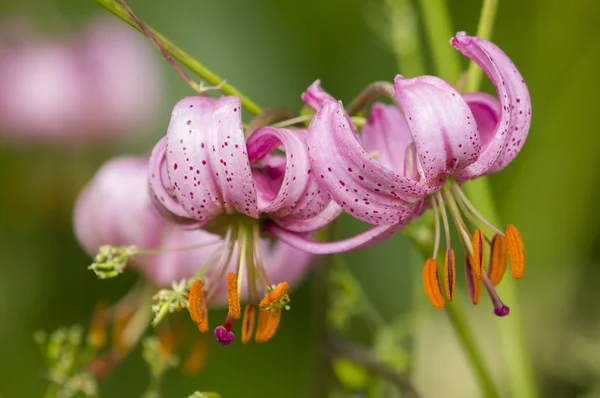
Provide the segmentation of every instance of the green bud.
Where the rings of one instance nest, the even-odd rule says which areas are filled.
[[[94,257],[94,262],[87,268],[93,271],[101,279],[105,279],[115,277],[122,273],[131,257],[138,253],[138,249],[134,246],[115,246],[105,245],[100,247],[98,254]]]

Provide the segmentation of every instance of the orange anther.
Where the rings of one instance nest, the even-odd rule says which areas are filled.
[[[114,348],[118,355],[124,355],[131,347],[131,343],[124,339],[124,331],[132,318],[134,313],[134,309],[131,305],[125,304],[118,307],[115,314],[111,333],[111,337]]]
[[[472,258],[472,267],[474,276],[478,279],[481,280],[483,276],[484,262],[484,240],[485,238],[483,232],[478,228],[473,235],[472,242],[473,255]]]
[[[242,343],[245,344],[249,342],[252,336],[254,330],[256,314],[256,306],[253,304],[247,304],[245,308],[244,313],[242,324]]]
[[[263,310],[268,309],[279,300],[284,297],[287,292],[289,288],[288,283],[284,281],[277,286],[268,293],[262,300],[259,305],[260,309]]]
[[[425,291],[433,306],[439,309],[444,306],[444,301],[441,288],[438,271],[437,265],[434,258],[428,258],[423,269],[423,273],[422,275]]]
[[[488,271],[488,275],[492,284],[496,286],[500,283],[504,275],[507,265],[507,243],[506,239],[503,235],[497,234],[492,238],[490,257],[490,261]]]
[[[228,274],[227,279],[227,286],[229,307],[229,311],[234,319],[239,319],[241,316],[241,309],[240,300],[238,292],[238,280],[236,274],[232,272]]]
[[[444,268],[445,284],[448,300],[452,302],[454,297],[456,286],[456,278],[455,255],[454,250],[450,248],[451,249],[447,249],[445,256]]]
[[[476,305],[480,302],[481,289],[481,279],[476,278],[473,273],[473,267],[471,263],[471,256],[467,256],[465,260],[465,274],[469,295],[473,304]]]
[[[508,225],[506,228],[506,241],[508,250],[508,254],[511,264],[511,276],[516,279],[521,279],[524,273],[525,265],[524,248],[521,236],[517,228],[512,225]]]
[[[270,340],[274,335],[278,328],[280,321],[282,311],[280,307],[276,309],[266,310],[261,310],[260,313],[266,313],[266,321],[263,329],[259,337],[258,330],[255,338],[257,342],[261,343]],[[260,314],[259,316],[259,327],[260,325]]]
[[[208,331],[208,323],[206,302],[203,291],[203,285],[200,280],[196,280],[192,285],[190,292],[188,296],[188,309],[190,313],[191,317],[194,322],[198,327],[200,331],[204,333]]]
[[[255,338],[255,342],[264,342],[266,341],[264,337],[266,331],[270,316],[270,310],[260,310],[258,317],[258,324],[256,329]]]

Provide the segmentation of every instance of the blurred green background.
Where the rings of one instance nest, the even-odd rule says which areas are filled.
[[[600,140],[596,123],[600,82],[600,2],[588,0],[572,0],[568,2],[501,0],[493,39],[516,63],[530,88],[533,105],[533,123],[527,144],[510,167],[490,179],[503,221],[517,225],[524,238],[528,262],[525,278],[516,285],[521,301],[512,314],[523,318],[527,342],[532,354],[541,397],[600,397],[600,254],[599,227]],[[165,132],[172,105],[181,97],[193,93],[169,65],[162,63],[167,89],[159,122],[140,139],[121,145],[106,145],[76,151],[32,145],[17,145],[0,137],[0,173],[3,183],[0,199],[0,395],[4,397],[41,397],[47,382],[42,378],[43,360],[31,337],[37,329],[51,330],[75,323],[88,324],[95,303],[104,297],[116,301],[135,281],[134,273],[109,281],[99,281],[86,267],[90,261],[77,244],[71,228],[71,208],[79,190],[105,160],[117,154],[145,153]],[[283,105],[295,110],[301,108],[300,93],[318,77],[327,90],[346,102],[372,80],[392,80],[399,70],[394,56],[380,35],[386,28],[378,0],[316,0],[294,1],[270,0],[179,0],[171,2],[129,1],[138,15],[264,107]],[[199,375],[188,378],[175,369],[166,376],[164,397],[184,397],[197,389],[219,391],[223,397],[308,397],[315,378],[317,354],[312,281],[310,277],[293,295],[293,310],[285,314],[278,335],[268,344],[233,345],[225,349],[211,342],[207,366]],[[477,384],[443,312],[426,306],[409,327],[414,332],[412,369],[417,387],[427,397],[480,397]],[[369,296],[387,320],[406,316],[413,296],[426,300],[417,279],[421,269],[407,240],[397,237],[375,248],[345,255]],[[4,0],[0,5],[0,15],[29,14],[43,31],[50,35],[84,24],[92,15],[104,12],[92,0]],[[468,318],[505,394],[508,383],[490,305],[486,302],[468,311]],[[104,397],[137,397],[145,388],[148,376],[138,351],[133,353],[103,382],[101,392]],[[454,30],[475,33],[481,1],[453,0],[449,2]],[[353,333],[362,340],[364,325],[356,324]],[[344,219],[344,228],[358,227]]]

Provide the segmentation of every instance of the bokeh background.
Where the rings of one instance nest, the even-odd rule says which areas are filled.
[[[516,285],[521,301],[512,313],[522,318],[542,397],[600,397],[600,249],[599,232],[600,141],[597,124],[600,57],[600,3],[591,0],[551,1],[504,0],[500,4],[493,40],[516,62],[531,91],[534,117],[530,136],[520,156],[491,182],[502,219],[518,226],[525,241],[528,265],[525,278]],[[88,324],[94,305],[101,299],[118,300],[137,279],[133,271],[114,280],[99,281],[86,267],[91,261],[78,245],[71,228],[71,208],[79,190],[103,162],[116,154],[144,154],[165,131],[172,106],[180,97],[193,94],[183,80],[155,53],[165,88],[157,111],[148,112],[149,125],[125,140],[103,140],[84,146],[69,146],[22,140],[8,131],[0,132],[0,395],[7,398],[42,396],[47,383],[42,377],[43,359],[32,339],[35,330],[53,330],[62,325]],[[315,0],[293,1],[269,0],[179,0],[171,2],[130,1],[130,5],[143,19],[265,107],[283,105],[295,110],[301,108],[300,93],[318,77],[330,92],[347,102],[370,81],[391,79],[401,70],[383,37],[387,31],[378,0]],[[371,300],[386,320],[411,319],[410,368],[417,386],[426,397],[479,397],[478,385],[443,312],[423,305],[418,317],[408,317],[415,296],[426,300],[418,280],[420,261],[405,238],[397,237],[377,247],[345,256]],[[310,397],[318,358],[312,276],[293,295],[293,310],[285,315],[275,340],[263,345],[233,345],[225,349],[210,343],[206,369],[192,378],[174,370],[168,373],[163,390],[166,397],[183,397],[197,389],[218,391],[224,397]],[[0,19],[7,20],[17,15],[31,22],[39,36],[72,36],[95,15],[108,14],[90,0],[4,0],[0,5]],[[484,303],[466,314],[505,394],[508,382],[490,304]],[[102,383],[101,394],[106,397],[138,397],[147,385],[148,373],[136,350]],[[481,2],[476,0],[453,0],[449,2],[454,30],[475,33]],[[357,321],[350,332],[363,343],[369,343],[365,325]],[[1,31],[11,41],[19,41],[11,29]],[[344,219],[345,234],[358,226]]]

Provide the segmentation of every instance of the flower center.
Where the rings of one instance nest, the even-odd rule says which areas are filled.
[[[287,281],[275,286],[271,284],[262,260],[260,242],[259,220],[241,215],[230,215],[226,220],[219,220],[219,230],[224,231],[224,243],[214,256],[212,261],[205,265],[204,269],[211,268],[211,274],[204,278],[204,283],[199,280],[194,281],[188,297],[188,309],[193,320],[202,332],[209,330],[206,314],[206,302],[212,298],[226,279],[228,303],[229,310],[223,323],[214,330],[215,337],[223,345],[229,345],[235,337],[232,329],[234,322],[242,317],[241,302],[242,292],[249,300],[243,313],[242,328],[242,342],[246,343],[251,339],[254,329],[257,306],[259,308],[258,325],[255,338],[256,342],[264,342],[270,339],[277,330],[282,309],[288,309],[289,298],[287,294],[288,286]],[[236,255],[235,270],[230,269],[231,259]]]
[[[447,299],[453,302],[456,284],[455,253],[450,240],[449,213],[457,230],[460,242],[465,254],[465,276],[470,297],[475,306],[479,303],[482,283],[485,288],[494,306],[494,313],[498,316],[507,316],[511,309],[503,303],[494,287],[500,283],[507,267],[507,259],[510,259],[512,277],[519,280],[523,275],[525,266],[523,243],[518,230],[512,225],[508,225],[503,232],[483,217],[470,202],[456,181],[450,179],[443,188],[429,197],[430,202],[435,215],[435,241],[432,259],[428,259],[423,270],[423,280],[426,292],[433,305],[437,308],[443,307],[444,303],[436,260],[440,246],[442,227],[445,235],[446,249],[444,263],[444,282]],[[487,273],[485,269],[485,250],[486,244],[491,248]],[[482,225],[495,232],[492,240],[486,237],[481,229]]]

